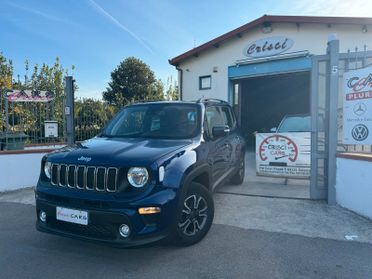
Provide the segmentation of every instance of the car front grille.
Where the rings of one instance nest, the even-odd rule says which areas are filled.
[[[52,164],[51,177],[51,184],[57,186],[73,188],[104,192],[116,192],[118,187],[118,181],[119,169],[114,167],[88,166],[76,165],[56,164]]]
[[[93,237],[99,239],[108,240],[112,240],[116,238],[115,229],[113,225],[92,224],[86,225],[88,226],[82,225],[69,223],[57,220],[53,218],[49,218],[47,222],[48,226],[54,229],[60,230],[65,232],[88,237]]]

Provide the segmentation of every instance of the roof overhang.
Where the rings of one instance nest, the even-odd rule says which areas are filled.
[[[265,15],[244,25],[222,35],[216,38],[190,50],[184,53],[169,60],[170,64],[177,67],[181,62],[188,58],[193,56],[198,57],[199,53],[210,48],[218,48],[220,44],[226,41],[235,37],[242,37],[242,33],[243,33],[258,26],[265,25],[269,23],[290,23],[301,24],[305,23],[320,24],[326,24],[330,25],[335,24],[362,25],[372,25],[372,18],[352,17],[326,17],[304,16],[281,16]]]

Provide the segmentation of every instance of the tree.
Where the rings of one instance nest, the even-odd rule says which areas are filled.
[[[100,100],[95,100],[91,98],[82,98],[84,99],[75,100],[75,124],[76,140],[84,140],[92,137],[98,134],[106,123],[115,115],[116,111],[114,107],[109,105],[105,103]]]
[[[57,120],[60,124],[60,128],[63,129],[63,123],[64,77],[68,74],[68,70],[61,65],[58,56],[53,65],[48,65],[44,63],[40,66],[37,64],[31,66],[31,73],[29,73],[30,68],[28,60],[25,61],[25,75],[23,80],[19,75],[14,76],[12,61],[8,59],[0,52],[0,131],[5,130],[5,100],[4,96],[8,90],[15,89],[27,90],[28,89],[46,90],[52,93],[54,97],[53,101],[49,103],[13,103],[9,104],[9,129],[13,132],[22,131],[34,137],[42,137],[42,123],[46,120]],[[75,68],[72,65],[72,70]]]
[[[178,87],[176,81],[173,82],[173,77],[171,76],[167,78],[166,92],[166,96],[167,100],[178,100]]]
[[[164,86],[161,81],[156,79],[154,73],[149,66],[139,59],[132,57],[128,57],[118,65],[118,66],[115,70],[111,72],[111,80],[108,84],[108,86],[103,93],[103,99],[109,103],[120,107],[132,102],[140,100],[162,100],[164,97],[163,90],[164,92]]]

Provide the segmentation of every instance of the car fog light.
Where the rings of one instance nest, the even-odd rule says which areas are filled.
[[[40,211],[39,214],[39,218],[41,222],[45,222],[46,220],[46,213],[44,211]]]
[[[128,225],[124,224],[122,224],[119,228],[119,232],[122,237],[127,238],[130,234],[130,229]]]
[[[161,212],[161,211],[160,207],[146,207],[142,208],[139,208],[138,210],[139,214],[144,215],[151,214],[155,214]]]

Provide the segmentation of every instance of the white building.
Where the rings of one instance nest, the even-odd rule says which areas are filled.
[[[169,60],[170,64],[176,66],[178,73],[180,100],[196,100],[200,98],[213,98],[227,100],[233,105],[242,131],[247,141],[248,149],[254,150],[255,132],[270,132],[272,127],[277,127],[280,121],[285,115],[298,114],[311,116],[311,181],[309,189],[311,199],[327,199],[331,203],[337,202],[366,216],[372,217],[372,189],[372,162],[371,145],[349,145],[341,144],[342,134],[342,119],[344,72],[355,69],[364,68],[372,65],[372,18],[340,17],[276,16],[265,15],[257,19]],[[343,171],[350,165],[357,169],[350,174],[355,173],[355,178]],[[331,173],[336,172],[336,155],[339,167],[337,177]],[[344,150],[348,153],[336,153],[336,149],[331,146],[338,144],[337,151]],[[356,181],[355,185],[345,185],[351,180]]]
[[[275,16],[265,15],[257,19],[169,60],[170,64],[176,66],[179,71],[180,96],[182,100],[189,100],[198,99],[203,96],[207,98],[217,98],[231,101],[233,96],[229,96],[229,84],[234,78],[229,73],[229,69],[244,61],[252,63],[257,62],[261,65],[262,61],[255,58],[260,57],[265,57],[265,64],[274,59],[279,59],[278,54],[288,54],[288,58],[284,57],[280,58],[289,60],[295,57],[300,57],[304,54],[310,55],[321,55],[326,53],[327,42],[330,34],[335,34],[340,41],[340,52],[355,51],[356,46],[360,52],[366,46],[372,51],[372,18],[313,17],[301,16]],[[266,41],[283,43],[287,37],[293,44],[289,45],[287,40],[287,47],[278,51],[274,49],[259,53],[255,52],[250,55],[247,54],[247,47],[256,42],[257,46],[263,46]],[[242,77],[275,73],[268,67],[267,71],[253,72],[246,72]],[[211,85],[205,88],[201,88],[200,80],[204,81],[207,86],[208,81],[201,77],[210,77]]]

